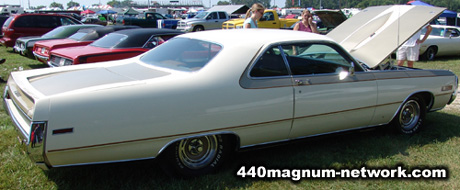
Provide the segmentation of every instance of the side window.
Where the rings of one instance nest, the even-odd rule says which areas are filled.
[[[226,19],[227,18],[225,12],[219,12],[219,19]]]
[[[286,76],[288,75],[288,71],[285,63],[281,54],[281,52],[278,46],[274,46],[265,51],[262,55],[257,61],[250,72],[250,76],[253,77],[269,77],[282,76]]]
[[[61,23],[57,16],[38,16],[36,17],[34,22],[35,22],[38,28],[55,28],[61,25]]]
[[[216,12],[211,13],[210,15],[208,15],[207,19],[218,19],[218,16]]]
[[[66,25],[72,25],[76,23],[71,20],[71,19],[64,17],[60,17],[61,25],[65,26]],[[90,21],[94,22],[92,23],[96,23],[98,21],[94,19]]]
[[[293,75],[304,75],[317,74],[338,73],[345,70],[346,72],[351,66],[351,62],[345,57],[333,46],[326,44],[297,44],[293,45],[286,45],[282,46],[284,52],[288,55],[287,58],[289,66]]]
[[[15,22],[14,20],[14,27],[34,27],[30,24],[33,23],[32,17],[30,16],[21,16],[17,18]]]
[[[268,12],[264,13],[264,14],[261,19],[263,21],[273,21],[274,19],[274,14],[271,12]]]
[[[144,44],[143,48],[151,49],[159,45],[160,45],[166,41],[161,37],[159,36],[153,36],[145,43],[147,44]]]

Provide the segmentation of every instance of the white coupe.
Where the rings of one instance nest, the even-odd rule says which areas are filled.
[[[234,151],[243,148],[313,136],[390,124],[399,132],[412,134],[420,130],[424,122],[425,113],[441,109],[455,99],[458,86],[458,78],[452,72],[443,70],[425,70],[394,66],[383,61],[388,55],[425,24],[442,12],[443,8],[407,6],[382,6],[365,9],[335,29],[326,36],[297,31],[266,29],[217,30],[191,33],[179,36],[137,57],[123,60],[76,66],[30,70],[11,73],[4,95],[4,103],[33,160],[45,168],[157,158],[174,173],[190,176],[212,172]]]

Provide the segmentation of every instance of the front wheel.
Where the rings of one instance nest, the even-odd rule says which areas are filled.
[[[208,135],[210,136],[195,137],[181,140],[175,143],[165,151],[165,155],[161,159],[163,163],[162,166],[166,173],[186,177],[191,177],[211,173],[217,170],[222,164],[226,158],[228,158],[231,153],[231,146],[229,141],[221,135]]]
[[[414,134],[419,131],[425,119],[426,111],[426,105],[422,98],[418,96],[414,96],[405,101],[398,113],[393,120],[391,124],[397,132],[405,134]]]
[[[204,31],[204,27],[202,26],[196,26],[193,28],[193,32]]]

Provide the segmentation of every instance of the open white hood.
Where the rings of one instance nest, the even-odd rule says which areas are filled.
[[[425,6],[399,5],[394,5],[390,6],[379,6],[366,8],[359,13],[348,19],[326,35],[333,39],[343,47],[353,56],[366,63],[369,67],[373,68],[379,65],[383,60],[424,26],[439,15],[445,10],[445,8]]]

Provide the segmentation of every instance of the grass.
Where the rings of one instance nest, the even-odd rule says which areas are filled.
[[[64,168],[60,168],[44,171],[33,165],[25,153],[19,146],[12,123],[0,105],[0,189],[365,189],[460,189],[460,154],[460,128],[459,124],[460,114],[459,109],[447,109],[427,114],[426,126],[418,135],[408,136],[390,133],[381,128],[344,134],[319,137],[268,148],[240,152],[216,174],[204,176],[186,180],[171,178],[165,175],[155,161],[147,161]],[[363,166],[378,168],[392,168],[399,165],[403,165],[408,168],[427,167],[443,167],[449,169],[449,178],[441,180],[431,179],[305,179],[298,182],[294,182],[288,179],[254,179],[237,177],[236,173],[241,166],[254,166],[252,165],[278,169],[289,168],[303,169],[328,168],[359,168]],[[0,75],[5,81],[11,71],[22,69],[34,69],[46,66],[37,61],[23,57],[14,53],[9,49],[0,48],[0,57],[6,58],[7,62],[0,66]],[[449,57],[430,62],[418,62],[414,65],[420,68],[449,69],[460,76],[460,57]],[[2,90],[6,83],[2,82],[0,86]]]

